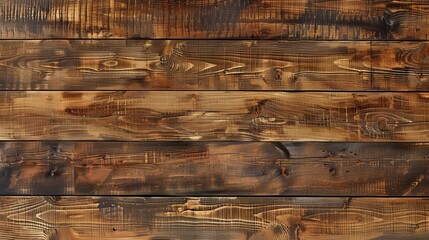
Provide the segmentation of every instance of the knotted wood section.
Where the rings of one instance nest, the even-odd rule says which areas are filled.
[[[273,141],[360,141],[364,142],[381,141],[395,141],[402,142],[427,141],[429,126],[426,110],[429,106],[429,94],[424,92],[396,93],[341,92],[337,93],[313,92],[204,92],[178,91],[164,92],[150,91],[146,92],[136,91],[106,91],[62,92],[56,91],[42,92],[32,91],[26,92],[15,91],[11,92],[0,92],[0,140],[72,140],[179,141],[220,141],[233,140],[248,141],[252,140]]]
[[[412,39],[427,40],[429,15],[427,1],[396,1],[392,0],[372,1],[353,0],[349,1],[335,0],[322,1],[302,0],[189,0],[167,1],[132,0],[5,0],[0,3],[0,39],[88,38],[248,38],[326,39],[335,40],[351,40],[390,39],[405,40]]]
[[[4,41],[0,42],[0,90],[187,90],[243,90],[356,91],[379,90],[402,91],[422,91],[429,90],[429,60],[428,42],[364,42],[303,41],[231,40],[220,41],[212,40],[47,40]]]
[[[104,239],[200,239],[239,239],[260,240],[264,239],[283,240],[302,239],[300,240],[319,239],[423,239],[429,237],[427,222],[429,205],[426,200],[417,198],[404,199],[394,198],[283,198],[269,197],[265,198],[183,197],[159,198],[151,197],[144,198],[130,197],[37,197],[4,197],[0,199],[0,232],[3,237],[18,239],[89,239],[93,240]]]
[[[214,196],[263,195],[290,196],[345,196],[424,196],[429,194],[429,182],[427,178],[429,171],[429,143],[340,143],[240,142],[71,142],[59,141],[41,142],[35,141],[23,142],[3,142],[0,146],[2,162],[0,166],[0,194],[39,195],[165,195],[184,194]]]

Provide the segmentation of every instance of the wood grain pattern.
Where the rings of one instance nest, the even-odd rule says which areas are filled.
[[[0,239],[71,240],[165,240],[169,239],[296,240],[378,240],[429,239],[429,60],[429,0],[71,0],[0,0]]]
[[[334,91],[385,90],[400,91],[417,90],[429,90],[429,54],[427,42],[349,42],[315,41],[215,41],[189,40],[184,41],[170,40],[49,40],[36,40],[14,41],[0,41],[0,89],[7,90],[161,90],[169,89],[176,90],[324,90]]]
[[[318,1],[308,0],[187,0],[169,1],[125,0],[3,0],[0,5],[0,38],[14,39],[23,38],[27,39],[42,38],[138,38],[142,37],[161,38],[279,38],[344,40],[365,39],[415,39],[426,40],[429,32],[429,19],[428,4],[426,0],[408,1],[380,0],[375,1],[351,0],[347,1],[337,0]]]
[[[397,42],[391,41],[389,42],[371,42],[372,64],[371,78],[375,80],[377,87],[385,90],[394,88],[402,82],[404,84],[410,89],[417,89],[421,88],[426,89],[429,82],[429,43],[417,43]]]
[[[0,232],[4,240],[12,239],[59,240],[67,239],[78,240],[119,239],[123,240],[144,239],[205,239],[294,240],[298,239],[303,240],[319,239],[324,240],[345,240],[368,239],[379,240],[428,239],[429,202],[425,199],[413,198],[409,199],[389,198],[385,199],[375,198],[252,198],[192,198],[178,197],[174,198],[98,197],[58,197],[8,197],[0,198]]]
[[[26,41],[0,41],[0,89],[13,90],[90,90],[109,89],[113,90],[162,89],[185,90],[317,90],[327,89],[342,90],[371,90],[371,48],[368,42],[334,42],[225,41],[123,40],[62,41],[54,40],[36,41],[28,40]],[[406,81],[396,80],[399,84],[392,83],[392,88],[406,89]],[[385,83],[384,78],[381,83]]]
[[[55,142],[7,142],[0,145],[1,154],[0,175],[0,194],[40,195],[164,195],[185,194],[219,196],[257,195],[366,196],[425,196],[429,194],[429,143],[310,143],[250,142],[246,143],[228,142],[76,142],[53,141]]]
[[[149,140],[164,141],[237,140],[244,141],[253,140],[278,141],[427,141],[429,134],[428,117],[426,111],[429,107],[428,94],[424,92],[372,93],[355,92],[353,93],[269,92],[184,92],[180,91],[166,92],[151,91],[147,92],[131,91],[105,92],[67,92],[8,91],[0,93],[0,139],[5,140],[19,139],[24,140],[121,140],[132,141]]]

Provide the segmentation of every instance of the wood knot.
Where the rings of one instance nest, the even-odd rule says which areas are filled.
[[[329,174],[333,177],[335,177],[337,174],[336,164],[331,162],[326,162],[328,163],[324,163],[323,165],[328,168]]]
[[[275,69],[275,80],[277,81],[281,81],[282,79],[282,71],[279,69]]]
[[[282,171],[283,175],[288,176],[290,175],[288,168],[284,167],[282,167]]]
[[[262,112],[263,108],[263,107],[266,103],[269,100],[262,100],[257,103],[257,105],[255,105],[248,107],[248,111],[249,113],[254,115],[256,116],[260,116]]]
[[[389,134],[393,134],[399,125],[407,123],[411,123],[412,121],[404,118],[393,113],[385,113],[375,112],[373,113],[369,113],[361,114],[361,116],[354,118],[361,121],[360,122],[362,132],[370,136],[375,136]]]
[[[160,58],[160,66],[167,66],[168,64],[169,57],[166,55],[162,55]]]
[[[381,117],[377,119],[377,124],[376,122],[378,129],[382,132],[389,131],[393,130],[394,127],[389,123],[389,119],[388,119],[384,117]]]

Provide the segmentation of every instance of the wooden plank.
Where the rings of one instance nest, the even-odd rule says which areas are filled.
[[[243,143],[231,142],[74,142],[54,141],[52,142],[4,142],[0,144],[1,155],[0,174],[0,195],[10,194],[17,195],[118,195],[163,195],[184,194],[217,196],[222,195],[289,195],[302,196],[306,195],[331,196],[427,196],[429,192],[429,182],[427,178],[429,171],[429,144],[421,143],[330,143],[250,142]]]
[[[134,40],[101,40],[85,41],[75,40],[67,41],[63,40],[27,41],[0,41],[0,89],[11,90],[136,90],[170,89],[175,90],[371,90],[378,80],[371,80],[371,48],[368,42],[266,41],[214,41]],[[396,79],[391,84],[393,90],[422,89],[418,86],[408,88],[406,81]],[[381,83],[384,87],[385,79]]]
[[[243,239],[255,240],[270,239],[276,240],[285,239],[289,240],[296,239],[304,240],[315,239],[326,240],[381,239],[427,239],[429,235],[428,229],[429,205],[427,199],[413,198],[404,199],[396,198],[237,198],[188,198],[182,197],[168,198],[150,197],[146,198],[128,197],[34,197],[0,197],[0,232],[3,239],[31,239],[40,240],[63,239],[81,240],[114,239]]]
[[[166,90],[295,90],[363,91],[370,90],[412,91],[416,90],[421,91],[429,90],[429,59],[428,42],[371,42],[295,41],[261,41],[167,40],[43,40],[8,40],[0,42],[0,89],[5,90]]]
[[[145,140],[168,141],[235,140],[294,141],[426,141],[429,137],[429,124],[426,110],[429,106],[429,94],[424,92],[371,93],[353,92],[330,93],[326,92],[214,92],[151,91],[145,92],[138,91],[68,92],[7,91],[0,93],[0,140],[115,140],[136,141]]]
[[[0,38],[6,39],[65,38],[138,38],[142,37],[161,38],[278,38],[343,40],[370,39],[415,39],[426,40],[429,32],[429,19],[428,4],[426,0],[410,1],[399,1],[389,0],[373,1],[351,0],[347,1],[337,0],[318,1],[302,0],[191,0],[167,1],[133,0],[70,0],[66,1],[54,0],[3,0],[0,5]]]

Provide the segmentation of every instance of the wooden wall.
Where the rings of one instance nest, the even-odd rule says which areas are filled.
[[[266,240],[380,240],[429,239],[429,1],[425,0],[125,0],[1,0],[0,6],[0,239],[73,240],[182,240],[201,239]]]

